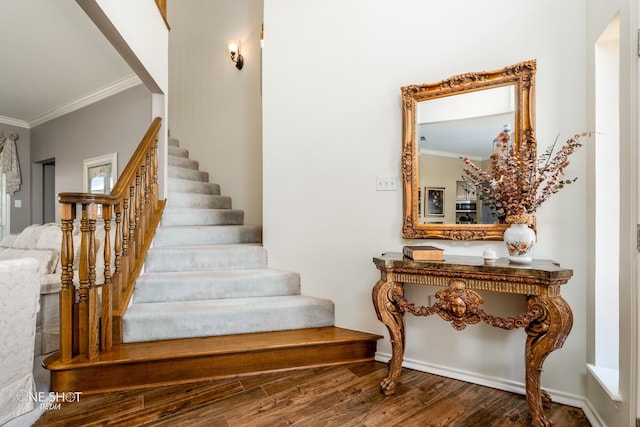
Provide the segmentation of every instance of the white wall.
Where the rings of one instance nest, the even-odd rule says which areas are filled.
[[[31,168],[33,218],[35,223],[42,223],[42,185],[36,184],[42,182],[43,166],[35,163],[55,159],[55,194],[62,192],[83,192],[83,160],[90,158],[117,152],[118,168],[118,177],[122,173],[133,153],[150,125],[149,117],[151,113],[151,93],[142,85],[138,85],[103,100],[39,125],[31,129],[31,159],[33,164]],[[58,209],[56,205],[56,221],[60,220]]]
[[[246,224],[262,224],[262,174],[261,95],[260,90],[261,54],[259,41],[262,21],[262,0],[210,1],[206,0],[169,1],[168,14],[172,29],[170,36],[170,71],[169,82],[171,94],[169,109],[171,136],[179,139],[181,147],[190,150],[190,158],[200,162],[200,169],[210,173],[210,181],[220,184],[222,194],[232,197],[233,208],[244,210]],[[228,56],[227,40],[240,40],[245,67],[238,71]]]
[[[168,93],[168,31],[154,0],[149,0],[130,2],[126,4],[105,0],[76,0],[84,9],[120,52],[134,70],[138,73],[143,70],[137,70],[135,65],[131,63],[132,60],[140,63],[148,75],[140,77],[153,93]],[[100,10],[108,18],[113,28],[100,26],[99,15]],[[118,38],[122,38],[133,55],[128,57],[117,43]]]
[[[587,30],[588,122],[592,128],[595,122],[595,45],[602,33],[616,15],[620,15],[620,73],[619,104],[620,124],[619,134],[620,142],[620,238],[619,283],[612,284],[619,287],[619,331],[620,335],[619,380],[619,393],[622,398],[621,402],[612,401],[590,372],[586,377],[587,388],[586,393],[588,400],[607,426],[634,426],[637,413],[638,385],[637,352],[638,338],[638,298],[636,236],[635,228],[638,221],[638,200],[637,93],[638,89],[637,80],[637,0],[588,0],[587,5]],[[591,310],[595,300],[592,273],[595,240],[592,236],[588,242],[588,263],[590,275],[587,291],[589,312],[587,317],[589,342],[587,348],[589,362],[593,362],[595,357],[593,334],[595,326]],[[595,221],[593,207],[596,201],[590,192],[587,206],[589,230],[593,229]],[[595,164],[596,147],[588,147],[588,169]],[[596,185],[591,180],[589,185]]]
[[[149,122],[158,116],[163,119],[162,127],[158,135],[158,157],[159,165],[158,176],[159,198],[166,197],[166,184],[167,175],[165,166],[167,153],[167,138],[168,128],[167,124],[168,96],[168,58],[169,52],[168,45],[169,31],[154,0],[141,0],[133,2],[118,2],[103,0],[75,0],[152,93],[152,106]]]
[[[493,70],[525,60],[537,59],[537,133],[542,151],[559,133],[562,140],[586,129],[585,8],[584,0],[537,0],[442,1],[400,0],[393,1],[349,0],[264,0],[265,44],[263,55],[263,110],[264,240],[272,266],[301,272],[303,293],[334,299],[338,326],[389,335],[374,315],[370,290],[379,276],[371,261],[372,257],[414,242],[401,239],[402,192],[375,192],[375,175],[400,175],[401,131],[400,87],[410,84],[435,82],[463,72]],[[558,401],[577,403],[585,395],[586,297],[586,170],[584,149],[575,154],[566,174],[581,178],[538,211],[539,242],[534,256],[553,259],[574,270],[574,277],[562,291],[573,310],[576,321],[564,347],[547,358],[542,383]],[[523,358],[524,331],[508,332],[478,324],[458,333],[440,319],[407,317],[407,346],[405,358],[415,366],[510,388],[522,387],[524,376]],[[448,253],[479,255],[485,247],[493,247],[502,257],[507,253],[502,242],[490,243],[433,241]],[[522,297],[490,295],[484,309],[500,314],[521,312]],[[426,297],[437,289],[408,287],[408,298],[427,304]],[[390,353],[388,337],[378,343],[378,352]]]

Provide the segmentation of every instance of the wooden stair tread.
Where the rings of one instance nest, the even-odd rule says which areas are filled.
[[[59,362],[57,352],[46,358],[43,363],[46,368],[51,371],[101,365],[138,362],[160,359],[173,359],[232,353],[246,353],[270,349],[305,346],[315,346],[327,344],[337,344],[344,342],[380,340],[383,336],[357,331],[334,327],[318,328],[243,334],[226,336],[191,338],[161,341],[128,343],[113,346],[111,351],[101,352],[98,359],[90,362],[86,357],[77,357],[66,363]]]
[[[97,360],[89,361],[83,355],[64,363],[59,361],[59,356],[56,352],[43,361],[44,367],[50,371],[52,391],[81,391],[86,394],[192,382],[249,375],[260,373],[292,370],[359,362],[374,359],[377,340],[383,337],[378,335],[334,327],[318,328],[212,337],[184,339],[115,345],[111,351],[101,353]]]

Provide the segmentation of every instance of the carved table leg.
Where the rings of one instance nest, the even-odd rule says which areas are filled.
[[[386,395],[390,395],[395,393],[396,384],[401,372],[402,363],[405,343],[405,331],[403,318],[404,312],[400,310],[395,300],[403,296],[403,288],[400,284],[384,280],[380,280],[375,285],[372,293],[373,303],[379,320],[385,324],[389,332],[392,346],[392,356],[390,363],[388,376],[381,383],[381,390]]]
[[[540,379],[544,361],[549,354],[556,349],[561,348],[572,327],[573,319],[572,312],[569,306],[563,298],[558,295],[553,297],[545,296],[528,296],[527,301],[527,309],[531,310],[536,305],[542,309],[543,315],[534,321],[526,328],[527,336],[525,351],[526,377],[526,397],[530,413],[532,417],[532,425],[536,427],[548,427],[553,424],[544,414],[543,406],[550,406],[550,399],[547,393],[541,390]],[[554,288],[549,288],[550,293]]]

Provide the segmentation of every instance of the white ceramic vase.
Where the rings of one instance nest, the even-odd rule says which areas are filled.
[[[532,258],[531,254],[533,246],[536,241],[536,236],[534,231],[526,224],[511,224],[509,228],[504,231],[504,241],[507,247],[509,254],[509,260],[514,263],[523,264],[527,264],[532,262]]]

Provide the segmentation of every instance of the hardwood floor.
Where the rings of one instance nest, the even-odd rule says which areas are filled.
[[[404,369],[396,395],[384,396],[379,390],[379,384],[386,374],[388,365],[378,362],[365,362],[354,364],[258,375],[237,378],[82,396],[78,402],[62,403],[60,410],[48,410],[34,426],[234,426],[424,426],[491,427],[528,426],[530,421],[524,396],[421,372]],[[547,413],[557,427],[591,426],[581,409],[553,403]]]

